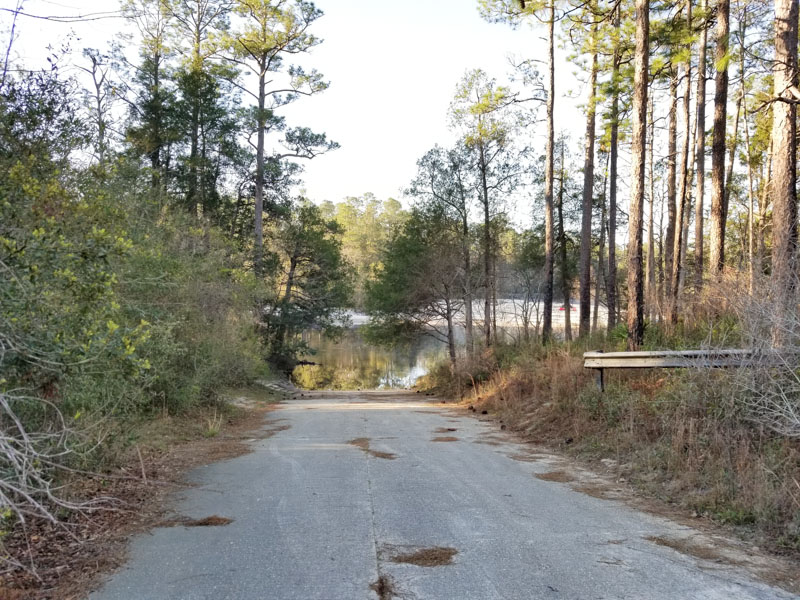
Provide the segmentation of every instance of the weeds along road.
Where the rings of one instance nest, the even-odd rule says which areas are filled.
[[[756,580],[742,564],[758,569],[760,562],[730,544],[659,517],[641,513],[590,493],[586,472],[562,470],[558,458],[534,453],[499,432],[496,426],[407,392],[355,392],[351,393],[316,393],[283,404],[270,415],[275,435],[254,442],[251,454],[197,469],[189,475],[196,484],[175,500],[175,516],[196,519],[216,516],[233,521],[222,526],[158,528],[134,540],[128,565],[110,578],[91,600],[244,600],[477,599],[711,599],[792,598],[796,596]],[[738,553],[730,562],[720,558]]]

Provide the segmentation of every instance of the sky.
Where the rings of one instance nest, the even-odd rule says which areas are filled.
[[[457,83],[468,69],[481,68],[502,82],[510,73],[509,56],[546,60],[545,28],[525,26],[513,31],[508,25],[486,23],[479,15],[476,0],[317,0],[316,4],[324,13],[311,30],[325,41],[303,59],[304,66],[317,68],[332,85],[322,94],[302,99],[284,110],[289,125],[300,125],[325,132],[342,146],[339,150],[305,162],[304,193],[315,202],[340,200],[370,192],[382,199],[393,197],[402,200],[402,192],[416,172],[416,161],[435,144],[447,145],[456,138],[448,128],[447,112]],[[76,24],[56,24],[20,17],[13,55],[28,68],[43,64],[47,44],[56,44],[73,30],[78,39],[71,43],[78,56],[82,47],[104,48],[126,26],[120,18]],[[573,74],[574,68],[563,59],[567,51],[557,48],[556,123],[572,124],[575,136],[580,135],[582,118],[578,107],[586,93]],[[32,14],[71,15],[117,9],[117,0],[26,0],[25,11]],[[0,12],[0,32],[5,46],[11,15]],[[518,222],[529,220],[530,211],[522,207],[512,219]],[[17,0],[0,0],[0,7],[13,8]],[[536,131],[535,136],[544,150],[544,138]]]

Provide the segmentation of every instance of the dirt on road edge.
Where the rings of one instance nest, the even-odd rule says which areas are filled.
[[[175,433],[162,449],[144,448],[127,464],[110,473],[88,477],[75,485],[75,494],[82,498],[111,497],[115,499],[113,505],[90,514],[71,514],[61,527],[42,521],[29,521],[26,537],[21,531],[10,534],[3,540],[5,548],[11,555],[24,556],[35,561],[36,571],[17,569],[0,574],[0,600],[82,600],[101,585],[104,576],[122,565],[127,558],[128,542],[133,535],[149,530],[163,522],[169,495],[189,485],[184,478],[195,467],[237,457],[252,451],[248,442],[268,437],[287,427],[275,419],[274,404],[256,407],[238,408],[222,423],[217,433],[211,437],[193,437],[187,440],[179,439],[191,431],[196,431],[196,415],[190,423],[187,418],[171,418],[170,426]]]

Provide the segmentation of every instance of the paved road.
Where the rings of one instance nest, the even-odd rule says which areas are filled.
[[[229,526],[159,528],[134,540],[128,566],[114,575],[91,600],[292,600],[358,600],[379,598],[371,587],[381,576],[394,590],[384,590],[382,598],[446,600],[545,599],[763,599],[796,597],[751,579],[744,570],[681,553],[649,539],[692,539],[697,531],[575,490],[567,483],[537,479],[534,474],[552,471],[554,462],[546,457],[527,457],[525,448],[498,434],[495,425],[422,401],[419,395],[375,393],[320,393],[282,405],[271,417],[289,428],[253,444],[253,453],[195,470],[190,476],[197,484],[176,501],[175,512],[195,519],[217,514],[234,520]],[[434,547],[456,550],[450,565],[424,566],[393,561],[399,556]]]

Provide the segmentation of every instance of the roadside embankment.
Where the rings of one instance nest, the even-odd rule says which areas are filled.
[[[598,391],[592,372],[585,370],[578,345],[547,349],[500,348],[452,372],[444,365],[420,382],[500,419],[504,426],[531,442],[555,448],[576,457],[616,470],[616,476],[647,495],[680,507],[693,517],[705,517],[726,525],[776,551],[800,555],[800,441],[775,432],[751,412],[733,370],[627,370],[607,373],[606,392]]]
[[[2,538],[4,551],[8,553],[6,567],[0,575],[0,599],[83,599],[101,574],[119,567],[126,559],[128,538],[132,535],[147,530],[164,520],[167,496],[187,486],[184,475],[192,468],[209,463],[236,457],[251,451],[249,440],[270,435],[273,431],[263,427],[266,415],[273,405],[289,392],[280,382],[264,382],[264,385],[228,390],[221,393],[218,402],[197,407],[177,415],[164,414],[128,423],[125,449],[115,456],[114,465],[95,473],[77,473],[62,482],[62,495],[76,502],[86,503],[83,510],[63,512],[55,522],[36,517],[28,518],[25,527],[13,527]],[[11,560],[20,561],[20,566],[14,569]]]

